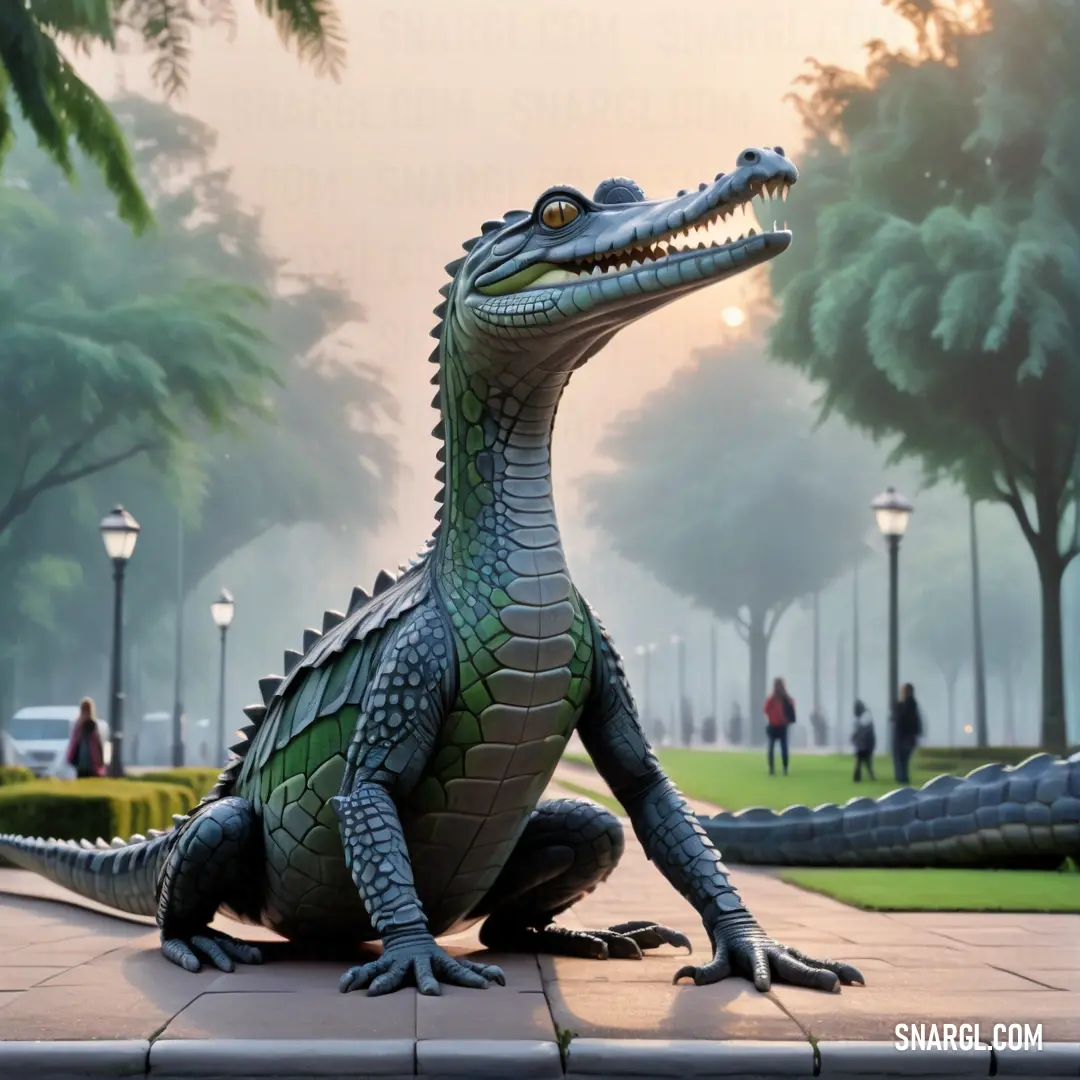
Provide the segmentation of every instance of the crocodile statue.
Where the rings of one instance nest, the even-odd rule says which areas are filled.
[[[732,171],[671,199],[652,201],[629,179],[604,180],[591,199],[568,186],[545,190],[532,209],[487,222],[447,271],[434,349],[440,494],[436,528],[423,553],[396,579],[381,571],[370,595],[356,588],[345,613],[329,612],[285,658],[284,674],[261,679],[262,703],[245,709],[249,722],[214,790],[165,833],[108,846],[0,836],[0,854],[82,895],[130,913],[157,917],[164,956],[188,971],[262,961],[259,949],[209,927],[219,910],[296,940],[349,949],[357,942],[382,941],[382,954],[345,972],[339,989],[383,994],[410,984],[431,995],[443,984],[482,988],[504,979],[498,967],[445,953],[435,939],[482,921],[480,940],[489,950],[640,959],[643,949],[691,944],[683,934],[645,919],[583,933],[557,925],[555,918],[612,874],[625,845],[619,818],[591,801],[540,798],[575,728],[625,811],[649,858],[699,913],[712,944],[711,957],[676,973],[701,985],[737,974],[765,992],[775,980],[831,991],[863,979],[850,964],[816,960],[769,937],[747,910],[701,825],[662,770],[642,733],[620,660],[605,630],[570,581],[552,501],[550,445],[557,406],[570,377],[622,327],[676,299],[764,262],[787,249],[792,236],[772,220],[798,172],[780,148],[744,150]],[[760,225],[731,240],[729,217],[749,211],[754,198]]]
[[[1068,858],[1080,860],[1080,752],[1066,759],[1049,754],[1036,754],[1016,766],[985,764],[963,777],[941,775],[919,788],[903,787],[876,799],[854,798],[845,805],[793,806],[779,813],[767,808],[751,808],[700,819],[706,833],[731,862],[764,865],[950,867],[1056,869]]]

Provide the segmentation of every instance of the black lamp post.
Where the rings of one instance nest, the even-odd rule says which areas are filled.
[[[900,541],[905,532],[914,507],[909,501],[889,486],[885,492],[874,499],[871,505],[880,531],[887,541],[889,553],[889,671],[887,717],[891,716],[899,695],[898,583],[898,557]]]
[[[220,671],[218,717],[218,735],[217,758],[223,768],[225,762],[226,745],[225,730],[226,642],[227,630],[233,619],[235,608],[233,597],[227,590],[223,589],[219,597],[210,607],[213,621],[220,631]]]
[[[107,554],[113,565],[114,589],[113,635],[110,686],[110,736],[111,752],[108,772],[111,777],[122,777],[124,773],[122,744],[123,740],[122,640],[123,620],[123,585],[126,565],[133,553],[140,530],[139,524],[122,506],[118,505],[101,521],[100,528]]]

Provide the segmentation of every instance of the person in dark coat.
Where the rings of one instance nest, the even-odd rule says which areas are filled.
[[[861,782],[863,766],[867,768],[871,781],[875,780],[872,757],[876,746],[876,736],[871,713],[861,700],[856,700],[854,707],[855,723],[851,739],[855,754],[854,782]]]
[[[95,705],[93,699],[86,697],[80,702],[80,713],[74,724],[66,756],[67,763],[75,769],[78,778],[100,777],[105,775],[103,746],[95,713]]]
[[[912,755],[923,733],[923,724],[913,685],[907,682],[901,689],[900,696],[894,710],[893,723],[893,747],[895,778],[898,783],[910,784],[909,763]]]

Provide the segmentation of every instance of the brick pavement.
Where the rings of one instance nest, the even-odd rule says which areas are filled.
[[[556,1041],[559,1030],[573,1032],[568,1070],[601,1075],[628,1039],[633,1061],[648,1071],[618,1075],[694,1075],[706,1054],[709,1074],[717,1076],[716,1056],[726,1045],[730,1070],[746,1072],[744,1059],[730,1058],[732,1043],[748,1055],[764,1043],[771,1072],[755,1065],[754,1075],[862,1075],[833,1043],[859,1042],[866,1053],[890,1053],[895,1023],[979,1022],[985,1035],[995,1022],[1041,1024],[1044,1042],[1070,1044],[1039,1060],[1055,1075],[1080,1076],[1080,916],[864,913],[782,883],[768,871],[735,868],[736,883],[757,919],[779,939],[815,955],[851,961],[862,969],[869,983],[834,995],[784,986],[762,995],[741,979],[709,987],[670,983],[685,954],[665,948],[639,962],[520,956],[483,956],[505,968],[508,986],[481,992],[448,987],[439,998],[422,998],[410,989],[381,999],[336,992],[345,959],[300,958],[270,933],[221,921],[222,929],[264,942],[270,963],[225,973],[185,973],[160,958],[153,924],[105,912],[26,872],[0,869],[0,1045],[0,1076],[22,1075],[3,1055],[33,1040],[112,1040],[116,1054],[151,1042],[164,1063],[195,1058],[215,1052],[211,1040],[227,1040],[241,1058],[273,1040],[308,1046],[327,1068],[344,1069],[337,1057],[360,1040],[377,1075],[484,1073],[483,1061],[495,1062],[522,1075],[562,1075]],[[648,862],[629,830],[626,858],[608,883],[563,917],[568,926],[604,926],[631,918],[652,918],[690,934],[697,959],[707,954],[707,942],[696,915]],[[475,953],[479,944],[473,932],[446,940],[452,953]],[[964,1074],[986,1075],[989,1059],[966,1054]],[[330,1075],[309,1061],[299,1075]],[[467,1070],[460,1047],[472,1047]],[[235,1075],[223,1063],[215,1075]],[[816,1063],[810,1041],[821,1047]]]

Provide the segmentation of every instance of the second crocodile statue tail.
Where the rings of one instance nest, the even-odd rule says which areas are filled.
[[[701,826],[729,863],[770,865],[912,867],[1027,868],[1055,869],[1068,857],[1080,858],[1080,756],[1080,752],[1067,759],[1038,753],[1015,767],[989,763],[962,777],[941,775],[917,789],[904,787],[876,799],[856,797],[844,805],[792,806],[778,813],[767,808],[751,808],[700,818]]]

